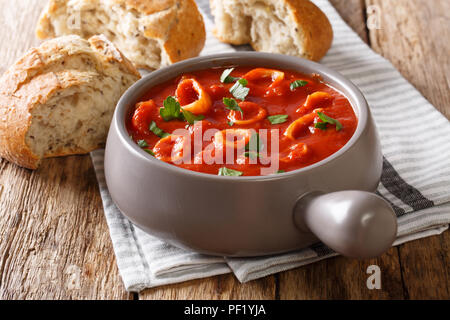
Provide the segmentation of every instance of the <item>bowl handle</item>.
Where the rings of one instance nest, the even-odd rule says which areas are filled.
[[[326,245],[335,251],[345,256],[359,258],[369,258],[378,256],[389,249],[392,245],[397,233],[397,218],[391,206],[382,198],[372,193],[361,191],[341,191],[331,193],[313,192],[302,196],[297,202],[294,213],[294,219],[297,227],[304,231],[310,231]]]

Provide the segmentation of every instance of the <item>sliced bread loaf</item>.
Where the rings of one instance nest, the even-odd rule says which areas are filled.
[[[40,161],[44,158],[87,153],[104,145],[112,116],[117,102],[125,90],[141,77],[135,68],[121,53],[116,47],[103,36],[95,36],[87,40],[74,36],[66,36],[44,42],[40,47],[31,49],[8,70],[0,79],[0,156],[23,167],[34,169],[38,167]]]
[[[214,33],[221,41],[237,45],[250,44],[255,50],[297,56],[311,60],[318,61],[324,56],[331,46],[333,35],[331,24],[325,14],[309,0],[210,0],[211,10],[215,18],[216,27]]]
[[[54,0],[50,0],[47,6],[42,13],[36,31],[38,38],[45,39],[65,35],[76,34],[86,39],[96,34],[103,34],[119,48],[138,68],[156,69],[163,66],[198,55],[204,46],[206,35],[203,19],[194,0]]]

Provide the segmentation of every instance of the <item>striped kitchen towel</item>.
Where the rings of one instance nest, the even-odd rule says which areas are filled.
[[[378,193],[390,202],[397,214],[399,227],[396,245],[416,239],[438,234],[447,229],[450,219],[450,124],[412,85],[408,83],[389,62],[371,50],[342,19],[327,0],[314,0],[316,4],[326,13],[332,23],[335,34],[334,44],[322,63],[340,72],[351,80],[362,90],[368,101],[380,134],[384,158],[384,169]],[[336,255],[332,250],[320,244],[295,252],[268,257],[239,259],[207,256],[173,247],[139,230],[124,217],[112,202],[105,183],[103,168],[103,150],[91,153],[93,160],[118,265],[127,290],[138,291],[146,288],[231,272],[242,282],[247,281],[321,260]],[[213,24],[207,0],[197,0],[204,15],[208,34],[207,43],[203,54],[250,49],[246,46],[236,48],[219,42],[210,34]]]

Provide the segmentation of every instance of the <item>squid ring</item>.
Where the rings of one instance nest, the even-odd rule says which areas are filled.
[[[238,119],[238,117],[240,118],[241,116],[239,111],[235,111],[235,110],[230,111],[227,117],[230,121],[236,124],[241,125],[245,125],[254,123],[263,119],[266,117],[267,113],[266,109],[253,102],[240,102],[239,105],[245,114],[247,112],[253,109],[254,109],[258,110],[257,114],[254,116],[248,119]]]
[[[222,148],[227,147],[236,149],[243,148],[249,143],[251,137],[254,130],[246,129],[226,129],[216,133],[214,136],[214,143],[217,148]]]
[[[159,140],[156,144],[153,149],[154,156],[158,159],[165,162],[175,162],[184,160],[186,156],[189,156],[190,150],[191,145],[189,139],[184,136],[178,135],[171,135],[166,137]]]
[[[333,98],[329,93],[321,91],[317,91],[309,95],[308,96],[305,102],[301,107],[296,110],[297,113],[300,113],[305,114],[311,112],[313,109],[318,108],[323,108],[327,106],[327,105]]]
[[[210,109],[212,105],[212,101],[209,95],[200,83],[194,79],[183,79],[178,85],[176,92],[176,97],[182,106],[182,109],[190,112],[197,115],[207,113]],[[186,90],[194,90],[198,98],[198,99],[192,102],[183,104],[183,102],[189,101],[189,97],[186,96]]]
[[[297,143],[289,148],[288,150],[289,154],[285,156],[280,158],[280,162],[286,163],[290,163],[292,162],[301,160],[309,153],[309,149],[306,144],[302,143]]]
[[[272,82],[272,83],[269,87],[275,86],[284,79],[285,75],[284,72],[277,70],[273,69],[259,68],[255,68],[244,75],[243,78],[250,81],[255,80],[267,78],[271,78]]]
[[[305,115],[299,118],[290,124],[284,133],[285,136],[293,140],[295,140],[299,135],[301,133],[309,126],[314,122],[314,120],[317,116],[317,112],[323,112],[323,108],[319,108],[317,109],[316,109],[312,112]]]

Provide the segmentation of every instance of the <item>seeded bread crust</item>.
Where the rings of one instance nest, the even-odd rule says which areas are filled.
[[[116,83],[122,92],[141,77],[132,64],[121,53],[116,47],[103,36],[95,36],[87,41],[77,36],[67,36],[44,42],[40,47],[31,49],[4,73],[0,80],[0,156],[20,166],[36,170],[42,157],[59,156],[87,153],[101,146],[106,141],[88,141],[91,145],[88,149],[79,147],[75,144],[39,155],[34,152],[33,137],[30,141],[29,131],[33,121],[46,120],[33,118],[33,114],[46,107],[48,102],[64,95],[69,90],[75,94],[84,88],[101,88],[102,81],[106,79],[112,84]],[[85,63],[76,68],[70,67],[71,62],[75,59]],[[104,106],[112,114],[116,105]],[[96,133],[106,138],[106,132]],[[52,130],[51,127],[44,130]]]
[[[194,0],[50,0],[40,17],[36,30],[37,38],[46,39],[69,34],[76,34],[86,39],[95,34],[102,33],[111,41],[139,68],[154,69],[186,59],[197,56],[203,49],[206,37],[206,33],[203,19]]]
[[[251,44],[255,50],[299,56],[310,60],[319,61],[327,52],[331,46],[333,38],[333,33],[331,25],[327,17],[318,7],[308,0],[210,0],[211,10],[215,18],[216,27],[213,33],[220,41],[236,45]],[[275,45],[280,39],[286,43],[290,40],[290,45],[280,46]],[[267,27],[272,23],[278,27],[274,28]]]

